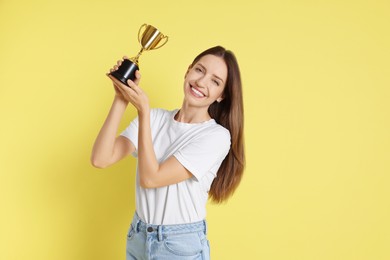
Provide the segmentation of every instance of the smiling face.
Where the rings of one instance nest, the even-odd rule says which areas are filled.
[[[201,107],[207,109],[210,105],[216,101],[219,102],[223,99],[223,95],[228,73],[227,66],[223,58],[208,54],[204,56],[197,62],[190,67],[187,72],[185,77],[184,86],[185,102],[190,106]]]

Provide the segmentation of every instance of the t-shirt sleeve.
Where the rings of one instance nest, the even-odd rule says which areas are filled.
[[[195,139],[174,153],[173,155],[185,168],[191,172],[198,181],[209,172],[213,173],[215,176],[223,160],[224,160],[230,149],[230,144],[231,144],[229,131],[223,128],[219,130],[200,137]]]
[[[129,139],[133,144],[135,146],[135,150],[132,154],[132,156],[137,157],[138,157],[138,138],[139,120],[138,115],[137,117],[133,119],[129,125],[120,135],[125,137]],[[160,117],[165,113],[162,109],[151,109],[150,114],[152,133],[153,135],[153,130],[156,124],[156,119]]]

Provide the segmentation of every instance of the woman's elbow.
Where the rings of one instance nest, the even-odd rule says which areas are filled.
[[[145,189],[157,188],[158,187],[154,185],[154,183],[149,180],[145,179],[147,178],[142,178],[141,176],[140,181],[140,186]]]
[[[107,168],[109,165],[109,164],[103,161],[93,157],[91,157],[90,161],[93,167],[101,169]]]

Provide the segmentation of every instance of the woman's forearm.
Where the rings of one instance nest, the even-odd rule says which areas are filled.
[[[153,179],[153,175],[157,173],[159,168],[159,164],[156,158],[152,141],[151,129],[150,124],[150,115],[149,111],[143,113],[139,113],[139,125],[138,148],[138,169],[140,180],[140,185],[143,187],[149,187],[148,183]]]
[[[112,104],[111,108],[107,117],[95,141],[92,152],[91,158],[91,162],[94,166],[99,168],[103,168],[109,165],[114,152],[114,146],[117,133],[120,122],[123,115],[126,109],[128,103],[122,99],[120,97],[116,96]]]

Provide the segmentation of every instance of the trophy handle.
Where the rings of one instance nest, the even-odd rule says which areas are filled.
[[[165,45],[168,41],[168,36],[163,36],[162,39],[166,38],[165,39],[165,42],[163,43],[159,46],[153,49],[154,51],[154,49],[158,49]]]
[[[138,35],[138,40],[141,45],[143,45],[141,43],[141,39],[140,34],[143,27],[144,29],[147,25],[148,24],[144,24],[139,28]]]

